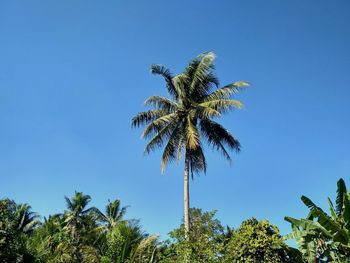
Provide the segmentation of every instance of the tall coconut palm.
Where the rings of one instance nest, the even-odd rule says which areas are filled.
[[[132,120],[132,127],[146,125],[141,138],[150,139],[145,150],[147,154],[156,149],[165,145],[161,162],[162,174],[167,164],[175,159],[180,160],[184,154],[184,223],[187,234],[189,230],[189,175],[193,177],[193,173],[206,172],[207,166],[203,150],[203,140],[220,152],[227,160],[231,161],[229,150],[240,151],[239,141],[221,125],[214,120],[230,110],[242,108],[241,101],[230,99],[235,94],[241,89],[249,85],[246,81],[239,81],[220,88],[218,79],[213,72],[215,55],[211,51],[200,55],[191,61],[183,73],[175,76],[171,74],[170,70],[161,65],[151,65],[151,73],[160,75],[164,78],[170,98],[159,96],[152,96],[145,101],[146,105],[153,107],[151,110],[138,113]]]

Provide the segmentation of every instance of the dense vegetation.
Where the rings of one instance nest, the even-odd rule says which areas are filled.
[[[215,216],[215,211],[207,212],[194,208],[190,209],[190,230],[186,238],[184,224],[169,232],[169,240],[161,241],[157,236],[144,233],[138,220],[125,220],[127,208],[121,206],[120,200],[108,201],[104,210],[89,206],[92,197],[77,191],[74,196],[70,198],[65,197],[66,210],[59,214],[52,215],[43,219],[33,212],[30,206],[26,204],[18,204],[11,200],[5,199],[0,200],[0,262],[8,263],[15,262],[49,262],[54,263],[58,262],[73,263],[83,262],[120,263],[171,263],[187,261],[192,262],[210,262],[215,263],[238,262],[305,262],[309,263],[320,262],[349,262],[350,254],[350,194],[347,190],[343,179],[338,181],[337,197],[334,204],[329,198],[330,216],[308,198],[303,196],[302,200],[310,209],[309,215],[304,219],[285,218],[291,225],[293,232],[282,238],[277,226],[272,225],[266,220],[259,221],[254,218],[246,220],[236,229],[222,224]],[[298,245],[298,249],[290,247],[285,243],[285,239],[294,238]]]

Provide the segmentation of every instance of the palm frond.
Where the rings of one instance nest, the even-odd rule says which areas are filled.
[[[229,84],[223,87],[216,90],[205,97],[204,97],[203,101],[217,100],[220,99],[229,99],[232,95],[236,94],[241,90],[249,86],[249,83],[244,81],[237,81],[237,82]]]
[[[215,109],[214,109],[210,107],[204,106],[199,104],[198,106],[197,104],[194,114],[195,116],[200,119],[204,117],[205,118],[209,118],[207,119],[218,117],[222,116],[221,115],[221,113]]]
[[[173,80],[174,85],[177,91],[178,96],[176,100],[178,104],[182,104],[185,101],[189,99],[188,92],[189,82],[190,80],[186,74],[179,74],[174,77]]]
[[[148,143],[146,147],[144,152],[145,154],[149,154],[152,151],[156,149],[154,148],[160,147],[162,146],[164,142],[171,134],[175,124],[172,122],[171,122],[168,124],[159,131]]]
[[[174,113],[170,113],[170,114],[160,117],[149,124],[146,127],[143,132],[141,136],[141,138],[148,138],[152,136],[156,133],[163,129],[165,126],[172,122],[173,122],[176,117],[176,114]]]
[[[200,142],[199,132],[198,131],[196,127],[192,121],[190,116],[188,114],[187,118],[186,133],[187,140],[187,144],[189,149],[195,149],[199,146]]]
[[[216,100],[211,100],[204,102],[200,103],[199,106],[206,107],[210,108],[215,110],[221,114],[227,112],[228,110],[235,109],[241,109],[243,106],[242,102],[238,100],[231,100],[223,99],[220,99]]]
[[[163,109],[159,109],[155,110],[151,110],[138,113],[133,119],[132,117],[132,124],[131,124],[133,128],[148,124],[156,119],[161,117],[170,113],[170,112]]]
[[[186,67],[185,73],[191,80],[190,86],[187,94],[189,95],[193,94],[200,95],[205,95],[209,91],[205,88],[211,87],[207,85],[212,81],[208,82],[204,81],[206,77],[211,74],[211,70],[215,68],[213,62],[215,58],[215,54],[212,52],[206,52],[199,55],[198,57],[191,61],[187,68]],[[213,83],[217,83],[217,79],[213,79]]]
[[[69,198],[66,196],[64,196],[65,202],[66,200],[66,205],[68,210],[74,210],[73,204],[72,203],[70,199],[71,198]]]
[[[144,104],[152,106],[156,109],[162,109],[170,112],[174,112],[178,107],[178,104],[175,102],[169,99],[162,96],[150,96],[144,103]]]
[[[215,88],[217,89],[219,86],[219,81],[217,77],[211,72],[203,76],[201,81],[195,89],[191,90],[191,94],[190,95],[191,99],[197,102],[201,102],[204,97],[205,97]]]
[[[192,149],[188,148],[186,150],[186,155],[189,161],[189,166],[191,173],[192,180],[194,174],[197,174],[203,171],[205,174],[206,172],[207,166],[205,156],[201,145],[199,144],[196,148]]]
[[[201,121],[200,128],[201,126],[201,131],[208,142],[212,147],[221,152],[224,157],[230,162],[231,162],[231,158],[224,145],[223,146],[222,138],[216,135],[215,131],[214,131],[210,129],[210,123],[208,126],[208,123],[204,121]]]
[[[176,99],[178,96],[178,92],[172,81],[173,77],[169,69],[162,65],[157,64],[153,64],[152,66],[151,64],[151,73],[154,74],[161,75],[164,79],[165,80],[167,89],[170,95]]]
[[[167,164],[175,159],[176,159],[176,155],[181,147],[181,140],[182,136],[181,129],[181,125],[178,124],[178,125],[173,131],[165,147],[162,155],[161,166],[161,172],[164,173]]]
[[[224,127],[217,123],[211,120],[207,119],[202,119],[200,123],[201,132],[202,132],[204,136],[208,141],[208,143],[214,147],[217,147],[217,149],[222,150],[222,147],[219,145],[226,145],[230,148],[228,149],[234,150],[239,153],[241,147],[239,141],[232,136]],[[225,153],[226,152],[223,152],[224,156],[228,159]]]

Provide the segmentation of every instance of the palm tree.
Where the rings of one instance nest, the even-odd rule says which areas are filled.
[[[71,199],[65,196],[66,203],[68,210],[64,214],[64,226],[63,230],[70,235],[70,240],[61,244],[61,248],[72,246],[74,250],[74,257],[80,262],[82,262],[84,255],[85,248],[92,245],[97,240],[99,229],[96,223],[97,213],[98,209],[94,207],[86,208],[91,200],[91,197],[80,192],[75,192],[75,195]]]
[[[75,194],[71,199],[65,196],[66,204],[68,211],[66,211],[65,216],[66,229],[71,233],[72,237],[76,238],[80,237],[78,231],[83,228],[85,227],[86,221],[88,215],[92,209],[90,208],[88,209],[86,208],[91,199],[90,195],[86,195],[81,192],[75,192]]]
[[[31,211],[31,206],[27,204],[19,204],[21,205],[17,205],[15,213],[15,221],[16,227],[19,231],[27,234],[33,232],[36,226],[40,225],[39,217],[37,213]]]
[[[163,174],[166,164],[176,159],[179,161],[184,153],[184,223],[187,234],[189,230],[189,173],[193,179],[193,173],[206,172],[207,166],[203,150],[203,139],[216,150],[220,151],[227,160],[231,161],[228,150],[240,151],[240,142],[221,125],[213,120],[232,109],[240,109],[242,105],[241,101],[229,99],[242,88],[248,86],[248,82],[240,81],[219,88],[219,81],[213,72],[215,55],[211,51],[200,55],[191,61],[183,73],[175,76],[171,74],[169,69],[161,65],[151,65],[151,73],[160,75],[164,78],[170,98],[159,96],[152,96],[146,100],[145,104],[154,107],[150,110],[138,113],[132,120],[132,126],[137,127],[142,125],[146,126],[142,134],[142,138],[150,139],[145,150],[147,154],[156,149],[165,145],[161,162],[161,169]]]
[[[108,199],[108,203],[105,208],[105,213],[103,213],[98,210],[96,210],[100,219],[105,225],[106,228],[109,229],[113,228],[118,222],[122,221],[123,217],[127,211],[127,207],[121,207],[121,204],[119,199],[117,199],[112,202]]]

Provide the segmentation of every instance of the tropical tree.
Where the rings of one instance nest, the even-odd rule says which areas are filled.
[[[285,220],[291,223],[293,232],[285,238],[293,238],[297,241],[300,250],[308,262],[320,261],[324,259],[328,262],[347,262],[343,260],[350,258],[350,194],[347,190],[344,180],[340,179],[337,183],[337,194],[335,204],[328,198],[330,214],[329,216],[323,209],[319,207],[310,199],[305,196],[300,197],[302,201],[310,210],[309,215],[304,219],[297,219],[290,217],[285,217]]]
[[[17,205],[16,212],[15,220],[14,222],[16,225],[17,230],[27,234],[28,233],[32,233],[35,227],[39,225],[40,224],[39,217],[37,213],[31,211],[31,206],[27,204],[19,204],[21,205]]]
[[[138,263],[145,262],[152,263],[155,257],[155,251],[157,247],[157,237],[153,235],[154,236],[148,236],[142,231],[138,221],[136,220],[131,220],[127,221],[123,221],[119,222],[107,231],[106,240],[107,247],[102,258],[102,263],[110,263],[114,262],[121,263]]]
[[[187,238],[183,224],[178,228],[173,230],[169,234],[171,238],[167,247],[163,252],[164,258],[162,262],[168,263],[169,262],[181,262],[188,261],[194,263],[206,262],[211,263],[219,263],[221,259],[225,243],[226,235],[224,228],[219,220],[215,218],[216,211],[204,212],[200,209],[196,208],[190,208],[190,230]]]
[[[98,209],[94,207],[86,208],[91,200],[91,197],[80,192],[76,192],[72,198],[65,197],[66,205],[68,210],[63,214],[64,222],[63,232],[69,234],[70,238],[65,240],[57,246],[58,249],[63,251],[71,250],[68,254],[73,255],[74,261],[83,262],[85,258],[90,258],[90,255],[95,255],[97,252],[93,245],[98,241],[100,230],[97,223],[97,214],[100,213]]]
[[[161,162],[161,169],[163,173],[167,164],[175,159],[180,160],[184,154],[184,223],[186,232],[189,232],[189,176],[206,170],[207,165],[203,149],[203,140],[220,152],[227,160],[231,160],[229,150],[240,151],[240,142],[222,126],[213,119],[221,116],[228,111],[234,109],[240,109],[243,104],[239,101],[230,98],[241,89],[249,85],[246,81],[239,81],[219,88],[219,82],[213,71],[215,55],[211,51],[200,55],[191,61],[183,73],[175,76],[165,67],[161,65],[151,65],[151,73],[159,75],[164,78],[170,98],[159,96],[152,96],[144,102],[154,109],[138,113],[132,120],[132,127],[146,125],[141,138],[150,139],[145,150],[147,154],[156,149],[165,145]]]
[[[284,237],[286,240],[290,239],[294,239],[298,246],[300,252],[304,260],[309,263],[319,262],[340,262],[332,260],[338,258],[335,253],[335,249],[333,245],[325,241],[331,239],[330,233],[325,229],[317,222],[310,219],[297,219],[286,217],[285,220],[291,223],[292,232]]]
[[[127,210],[127,207],[122,207],[119,199],[117,199],[112,202],[108,199],[108,203],[105,208],[105,212],[103,213],[96,210],[98,213],[100,219],[108,230],[116,226],[117,223],[123,220],[123,216],[124,216]]]
[[[98,210],[95,207],[87,208],[88,205],[91,200],[91,197],[80,192],[75,192],[74,196],[71,199],[65,196],[66,205],[68,210],[64,214],[64,219],[65,225],[64,229],[70,233],[73,239],[78,243],[80,242],[81,234],[80,232],[88,230],[89,226],[89,223],[94,223],[94,219],[93,217],[97,214],[93,213]]]
[[[31,211],[31,207],[26,204],[17,204],[13,201],[8,199],[2,199],[0,202],[0,262],[32,262],[32,257],[29,252],[27,246],[27,242],[28,238],[39,224],[38,215]]]
[[[234,232],[227,245],[225,248],[225,253],[223,262],[244,262],[248,263],[263,262],[278,263],[282,262],[287,263],[287,262],[294,263],[302,263],[300,252],[290,247],[285,244],[277,226],[270,224],[268,220],[258,221],[255,217],[242,222],[241,226]]]

